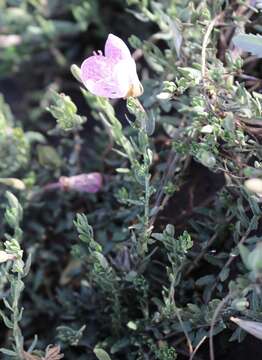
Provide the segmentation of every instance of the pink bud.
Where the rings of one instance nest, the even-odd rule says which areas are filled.
[[[101,51],[87,58],[81,65],[81,77],[82,81],[88,90],[95,95],[110,98],[124,98],[130,96],[138,97],[143,93],[143,88],[138,78],[136,70],[136,65],[126,44],[118,37],[112,34],[109,34],[105,46],[105,55],[103,55]]]
[[[3,263],[9,260],[15,260],[16,256],[13,254],[7,253],[6,251],[0,250],[0,263]]]
[[[59,178],[59,183],[60,187],[64,190],[75,190],[81,192],[95,193],[99,191],[102,187],[103,179],[101,174],[97,172],[93,172],[95,173],[82,174],[74,176],[69,177],[65,177],[63,176]]]

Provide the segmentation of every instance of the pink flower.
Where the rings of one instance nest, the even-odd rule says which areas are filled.
[[[15,260],[16,258],[17,257],[13,254],[7,253],[6,251],[0,250],[0,263],[3,263],[9,260]]]
[[[94,172],[95,173],[82,174],[74,176],[69,177],[65,177],[63,176],[59,178],[59,184],[61,189],[66,190],[75,190],[81,192],[95,193],[101,190],[103,181],[102,175],[100,173]]]
[[[118,37],[112,34],[109,34],[105,45],[104,56],[100,50],[92,56],[88,57],[81,65],[81,77],[82,81],[88,90],[95,95],[110,98],[125,98],[131,96],[135,97],[140,96],[143,92],[143,88],[138,78],[136,70],[136,65],[126,44]]]

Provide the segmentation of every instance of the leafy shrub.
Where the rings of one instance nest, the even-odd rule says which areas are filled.
[[[232,45],[232,37],[237,28],[242,30],[246,24],[250,31],[259,32],[260,9],[254,2],[228,1],[133,0],[121,1],[24,1],[2,1],[0,21],[2,43],[0,50],[0,77],[14,78],[18,86],[24,85],[20,101],[25,104],[22,112],[18,112],[16,103],[10,102],[14,115],[7,104],[8,96],[0,98],[0,193],[5,214],[1,223],[2,244],[0,252],[2,305],[0,314],[7,331],[1,350],[4,358],[57,360],[64,355],[66,359],[149,359],[167,360],[197,357],[199,352],[213,360],[225,351],[213,346],[214,335],[222,339],[224,350],[229,348],[228,341],[244,340],[246,326],[237,327],[229,318],[262,322],[261,285],[261,122],[262,116],[260,66],[259,60],[248,57]],[[141,97],[110,101],[93,95],[79,82],[78,67],[87,55],[102,46],[107,33],[116,33],[129,42],[145,92]],[[102,189],[88,193],[79,188],[62,186],[61,178],[91,173],[100,173],[103,177]]]

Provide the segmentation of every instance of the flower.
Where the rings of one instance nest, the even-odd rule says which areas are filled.
[[[136,70],[136,65],[126,44],[118,37],[112,34],[109,34],[105,44],[104,56],[101,51],[95,52],[82,63],[80,76],[82,81],[88,90],[95,95],[110,98],[125,98],[130,96],[135,97],[140,96],[143,92],[143,88],[138,78]]]
[[[259,339],[262,340],[262,323],[253,321],[243,320],[239,318],[231,317],[230,320],[237,324],[237,325],[243,329],[247,332]]]
[[[23,359],[26,360],[59,360],[65,357],[64,356],[60,351],[61,350],[59,345],[55,346],[50,345],[46,348],[44,357],[40,357],[36,355],[32,355],[32,354],[26,351],[23,351]]]
[[[16,256],[13,254],[8,253],[2,250],[0,250],[0,263],[3,263],[9,260],[15,260]]]
[[[93,172],[95,173],[82,174],[74,176],[68,177],[63,176],[59,178],[59,184],[61,189],[66,190],[75,190],[81,192],[95,193],[102,189],[102,185],[103,179],[101,174],[97,172]]]
[[[262,180],[258,178],[253,178],[246,180],[244,184],[247,189],[252,192],[258,194],[256,195],[262,196]]]
[[[22,40],[21,36],[19,35],[12,34],[8,35],[0,35],[0,48],[8,48],[12,46],[16,46],[21,44]]]

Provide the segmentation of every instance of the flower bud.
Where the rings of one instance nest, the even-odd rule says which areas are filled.
[[[73,64],[70,69],[72,74],[76,79],[77,80],[80,82],[82,82],[81,75],[81,70],[77,65]]]
[[[246,188],[250,191],[259,195],[262,195],[262,180],[258,178],[254,178],[246,180],[244,184]]]
[[[0,250],[0,263],[3,263],[9,260],[13,260],[15,259],[15,255],[14,254],[10,254],[2,250]]]
[[[64,190],[75,190],[81,192],[95,193],[101,190],[102,186],[103,179],[101,174],[97,172],[92,173],[76,175],[77,176],[65,177],[60,177],[59,181],[60,187]]]

